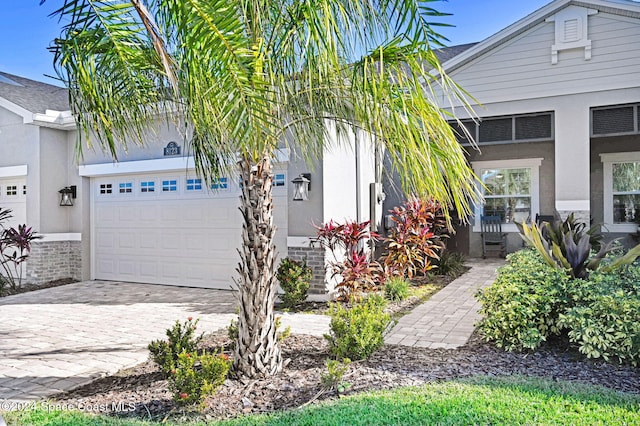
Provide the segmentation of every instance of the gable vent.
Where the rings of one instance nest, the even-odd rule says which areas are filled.
[[[564,21],[564,42],[571,42],[578,41],[580,37],[579,32],[578,19],[572,19]]]

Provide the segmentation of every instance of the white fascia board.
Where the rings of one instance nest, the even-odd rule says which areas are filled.
[[[76,124],[76,121],[70,110],[63,111],[51,110],[46,110],[45,114],[39,113],[33,114],[33,124],[45,127],[49,127],[65,129],[75,128]]]
[[[22,107],[21,107],[14,103],[7,100],[7,99],[0,97],[0,106],[22,117],[24,124],[29,124],[33,122],[33,113]]]
[[[94,177],[116,175],[163,172],[180,171],[195,170],[195,164],[194,157],[190,156],[188,157],[178,157],[158,159],[133,161],[105,163],[97,164],[83,165],[79,166],[79,175],[86,177]],[[288,162],[290,153],[289,149],[281,149],[276,152],[276,162],[281,163]]]
[[[177,157],[173,158],[121,162],[84,165],[79,166],[79,176],[92,177],[115,175],[143,173],[170,171],[192,170],[195,169],[194,157]]]
[[[20,165],[18,166],[0,167],[0,178],[8,178],[15,177],[26,176],[28,171],[28,165]]]

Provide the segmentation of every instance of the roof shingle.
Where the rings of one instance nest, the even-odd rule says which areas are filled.
[[[61,111],[66,111],[70,109],[69,105],[67,89],[2,72],[0,74],[0,92],[1,97],[33,113],[45,113],[47,109]],[[6,79],[18,84],[3,81]]]

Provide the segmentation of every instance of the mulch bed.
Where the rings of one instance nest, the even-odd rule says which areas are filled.
[[[282,343],[283,355],[291,361],[280,375],[266,379],[250,381],[227,380],[217,394],[207,399],[205,409],[200,412],[188,412],[175,406],[167,389],[167,382],[154,364],[149,361],[110,377],[105,377],[78,389],[55,397],[57,401],[90,408],[96,406],[109,407],[134,403],[134,411],[109,412],[113,415],[157,420],[170,416],[175,420],[182,418],[222,419],[253,413],[264,413],[300,407],[314,400],[334,399],[339,397],[336,391],[323,391],[320,381],[321,374],[326,370],[325,361],[329,356],[324,338],[305,335],[292,335]],[[373,355],[369,360],[352,363],[344,380],[352,385],[345,394],[371,390],[420,385],[425,383],[479,375],[486,376],[518,375],[549,378],[598,385],[624,392],[640,393],[640,369],[588,360],[562,344],[547,344],[534,353],[507,353],[482,340],[478,335],[474,335],[468,344],[456,350],[411,348],[395,345],[387,345]],[[207,336],[204,345],[207,349],[228,351],[231,343],[224,330]]]
[[[56,280],[41,284],[37,284],[23,285],[15,289],[11,289],[9,286],[5,287],[1,293],[0,292],[0,297],[14,295],[49,288],[56,287],[73,283],[78,282],[77,280],[70,278],[65,278],[63,279]]]
[[[106,414],[117,416],[160,420],[168,417],[173,421],[184,419],[223,419],[254,413],[266,413],[300,407],[316,401],[338,398],[343,395],[372,390],[421,385],[426,383],[473,376],[497,376],[518,375],[579,382],[603,386],[615,390],[640,394],[640,368],[589,360],[570,347],[565,341],[555,341],[545,344],[536,352],[508,353],[482,340],[478,334],[474,334],[467,345],[455,350],[414,348],[395,345],[386,345],[368,360],[352,363],[343,380],[351,385],[341,396],[335,390],[324,390],[320,382],[329,354],[325,338],[305,335],[291,335],[282,344],[283,356],[290,361],[283,372],[277,376],[262,380],[227,380],[217,393],[206,400],[204,410],[190,411],[176,406],[159,369],[151,360],[69,392],[56,395],[54,400],[95,412],[95,407],[107,408]],[[224,329],[206,336],[202,344],[207,350],[232,353],[231,342]],[[411,310],[421,300],[415,298],[392,305],[391,311],[396,317]],[[326,310],[326,303],[311,303],[301,306],[300,311],[321,313]],[[437,284],[440,288],[452,280],[443,276]],[[129,411],[130,404],[136,408]]]

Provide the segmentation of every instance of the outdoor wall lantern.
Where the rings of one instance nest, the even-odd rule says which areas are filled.
[[[77,186],[73,185],[64,188],[58,191],[61,195],[60,206],[73,206],[74,204],[73,200],[76,199],[77,193]]]
[[[311,173],[302,173],[297,177],[292,180],[292,183],[294,184],[294,188],[293,201],[304,201],[308,200],[308,194],[310,190],[311,177]]]

